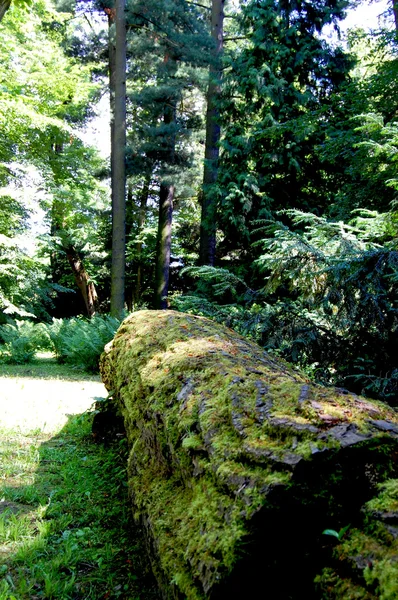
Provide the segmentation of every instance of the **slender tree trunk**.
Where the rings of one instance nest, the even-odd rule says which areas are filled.
[[[2,20],[5,14],[10,7],[11,3],[11,0],[0,0],[0,21]]]
[[[92,317],[95,313],[98,307],[98,297],[94,283],[91,281],[82,261],[76,249],[69,239],[71,239],[65,225],[64,205],[55,197],[51,209],[51,218],[50,233],[53,238],[59,238],[62,248],[65,253],[75,279],[75,282],[82,295],[88,316]],[[57,271],[61,268],[62,263],[56,250],[52,250],[50,256],[50,263],[53,283],[58,283]],[[63,143],[55,142],[52,146],[52,152],[54,156],[60,156],[63,152]]]
[[[127,192],[126,215],[126,250],[128,244],[127,240],[129,240],[131,234],[132,228],[132,223],[135,219],[135,216],[133,206],[133,186],[130,180],[127,185]],[[133,285],[130,281],[130,279],[128,276],[128,268],[127,257],[126,260],[126,265],[125,296],[125,305],[129,313],[133,310],[133,296],[134,292]]]
[[[108,59],[109,91],[110,113],[110,127],[111,149],[110,163],[111,171],[111,180],[113,183],[114,165],[114,156],[113,149],[115,145],[115,124],[114,120],[115,116],[115,82],[116,60],[116,38],[114,29],[115,21],[115,8],[104,8],[108,18]],[[111,194],[113,199],[113,189],[111,189]]]
[[[139,235],[141,233],[145,223],[147,206],[152,172],[146,176],[146,177],[140,198],[140,204],[138,218],[138,223]],[[142,282],[142,245],[143,247],[142,241],[138,241],[136,245],[137,261],[137,278],[134,293],[134,304],[137,305],[140,299]]]
[[[398,36],[398,0],[392,0],[392,6],[394,18],[395,26],[395,31]]]
[[[158,245],[156,270],[155,309],[168,309],[168,303],[167,299],[169,283],[169,271],[171,247],[171,234],[172,224],[173,204],[175,189],[174,185],[169,185],[162,182],[160,186],[159,203]]]
[[[126,33],[125,0],[115,0],[116,45],[114,82],[115,88],[113,134],[113,144],[111,149],[112,159],[112,255],[111,282],[111,314],[120,318],[123,312],[124,306],[125,266],[126,261],[125,256],[126,236],[125,231],[126,209],[126,197],[125,153],[126,141]]]
[[[51,212],[50,235],[53,240],[60,238],[65,229],[65,209],[63,203],[58,200],[55,194],[51,206]],[[60,252],[53,243],[50,255],[50,264],[52,280],[53,283],[57,284],[59,283],[61,267],[64,261],[64,257],[60,258]],[[51,146],[51,150],[49,158],[50,165],[53,165],[53,161],[56,161],[63,152],[63,143],[55,142]]]
[[[74,276],[77,285],[82,295],[86,308],[87,314],[90,318],[95,314],[98,307],[98,297],[94,283],[91,281],[80,257],[74,246],[71,245],[65,249],[66,255]]]
[[[216,244],[216,226],[217,198],[214,185],[217,179],[218,171],[220,130],[219,119],[219,111],[217,107],[218,98],[220,93],[221,69],[221,56],[223,45],[224,0],[212,0],[212,6],[211,23],[212,37],[215,43],[212,63],[210,67],[208,92],[207,93],[206,136],[204,174],[203,185],[199,260],[201,265],[214,265]]]
[[[155,275],[155,299],[154,303],[156,309],[168,309],[168,303],[167,299],[169,283],[169,273],[171,246],[171,237],[173,206],[175,187],[173,184],[169,183],[164,180],[160,183],[159,202],[159,219],[157,241],[156,272]],[[164,123],[172,125],[176,123],[176,102],[174,98],[165,109],[164,116]],[[175,132],[170,135],[168,142],[168,150],[167,163],[173,164],[175,157]]]

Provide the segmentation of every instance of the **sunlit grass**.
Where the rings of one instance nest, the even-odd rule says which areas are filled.
[[[105,397],[107,393],[100,381],[99,375],[89,375],[84,371],[76,370],[69,366],[57,364],[54,357],[45,355],[37,359],[34,363],[27,365],[0,365],[0,425],[9,429],[32,433],[54,433],[67,422],[68,415],[75,414],[80,414],[89,408],[98,398]]]
[[[80,368],[69,365],[61,364],[57,363],[53,354],[48,352],[37,353],[31,364],[4,364],[0,363],[0,377],[17,378],[54,379],[68,381],[100,381],[99,375],[90,373],[84,370],[84,365]]]

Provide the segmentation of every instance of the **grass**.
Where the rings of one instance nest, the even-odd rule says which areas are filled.
[[[86,411],[81,414],[68,415],[66,424],[63,418],[49,431],[42,427],[30,431],[24,426],[7,427],[0,416],[0,600],[48,599],[67,600],[121,599],[128,600],[151,600],[157,598],[155,587],[146,570],[140,536],[132,523],[127,495],[126,476],[127,451],[125,438],[120,438],[107,447],[94,444],[91,432],[92,412]],[[29,365],[31,379],[37,374],[45,392],[49,377],[48,364]],[[9,378],[14,367],[8,365],[0,370],[0,385]],[[59,370],[58,384],[73,385],[82,394],[81,386],[84,380],[62,381]],[[19,393],[29,397],[29,379]]]
[[[4,364],[0,363],[0,377],[12,378],[16,377],[21,378],[31,378],[32,376],[36,379],[72,381],[99,381],[98,374],[89,373],[84,369],[69,365],[57,363],[54,359],[54,355],[48,352],[36,353],[31,363],[25,364]]]

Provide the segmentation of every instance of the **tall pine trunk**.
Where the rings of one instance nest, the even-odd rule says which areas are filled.
[[[155,309],[168,309],[168,304],[169,272],[171,249],[171,238],[173,207],[175,188],[173,184],[163,180],[160,185],[159,198],[159,215],[157,243],[155,283]],[[175,125],[176,119],[176,99],[170,99],[170,103],[165,107],[164,116],[164,123],[167,125]],[[167,143],[168,149],[164,160],[169,164],[173,164],[175,159],[175,131],[172,130]]]
[[[217,198],[214,185],[217,179],[218,171],[220,130],[219,119],[219,111],[217,105],[220,92],[221,72],[221,55],[223,47],[224,0],[212,0],[211,26],[212,36],[214,43],[214,50],[210,69],[207,99],[205,158],[203,184],[199,260],[201,265],[215,265],[216,235]]]
[[[110,161],[111,175],[111,182],[113,182],[114,172],[114,156],[113,149],[115,145],[115,124],[114,120],[115,114],[115,82],[116,60],[116,38],[114,28],[115,30],[115,8],[104,8],[104,12],[107,14],[108,22],[108,66],[109,88],[110,118],[110,127],[111,149]],[[113,199],[113,190],[111,186],[111,195]]]
[[[116,26],[114,84],[114,106],[111,157],[112,199],[112,256],[111,279],[111,315],[121,318],[124,307],[125,268],[126,260],[125,256],[126,236],[125,230],[126,212],[126,200],[125,196],[126,188],[125,161],[126,135],[126,33],[125,0],[115,0],[115,22]],[[113,76],[110,71],[110,81]]]

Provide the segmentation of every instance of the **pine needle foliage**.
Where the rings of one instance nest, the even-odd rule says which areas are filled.
[[[299,355],[291,357],[320,368],[330,382],[346,385],[357,391],[377,395],[390,400],[397,398],[398,371],[394,359],[398,333],[398,301],[396,284],[398,272],[398,250],[395,238],[381,245],[372,240],[386,238],[393,227],[394,215],[380,215],[362,210],[350,224],[331,222],[324,218],[294,210],[283,212],[292,220],[295,230],[276,222],[274,237],[262,241],[265,252],[257,261],[259,268],[267,274],[265,292],[281,297],[286,294],[294,305],[295,322],[300,321],[304,335]],[[297,338],[292,347],[297,347]]]
[[[253,293],[244,281],[233,273],[225,268],[219,268],[206,265],[204,266],[194,266],[186,267],[181,270],[181,276],[185,274],[199,281],[203,285],[207,284],[211,289],[214,296],[219,298],[225,296],[228,292],[235,301],[242,297],[247,297]]]
[[[348,224],[329,221],[325,218],[295,210],[287,210],[279,214],[284,222],[269,221],[258,224],[258,232],[262,232],[264,239],[257,244],[265,251],[256,261],[256,265],[265,278],[264,288],[257,291],[250,290],[244,281],[225,269],[195,268],[184,270],[210,284],[214,292],[206,299],[193,296],[175,298],[173,303],[176,308],[210,317],[254,338],[267,349],[298,365],[319,382],[347,387],[356,392],[380,398],[394,404],[398,397],[398,371],[395,358],[398,339],[398,252],[396,230],[396,215],[392,213],[384,214],[363,210],[355,213],[353,220]],[[219,305],[227,290],[231,291],[234,303]],[[247,293],[237,294],[238,285]]]

